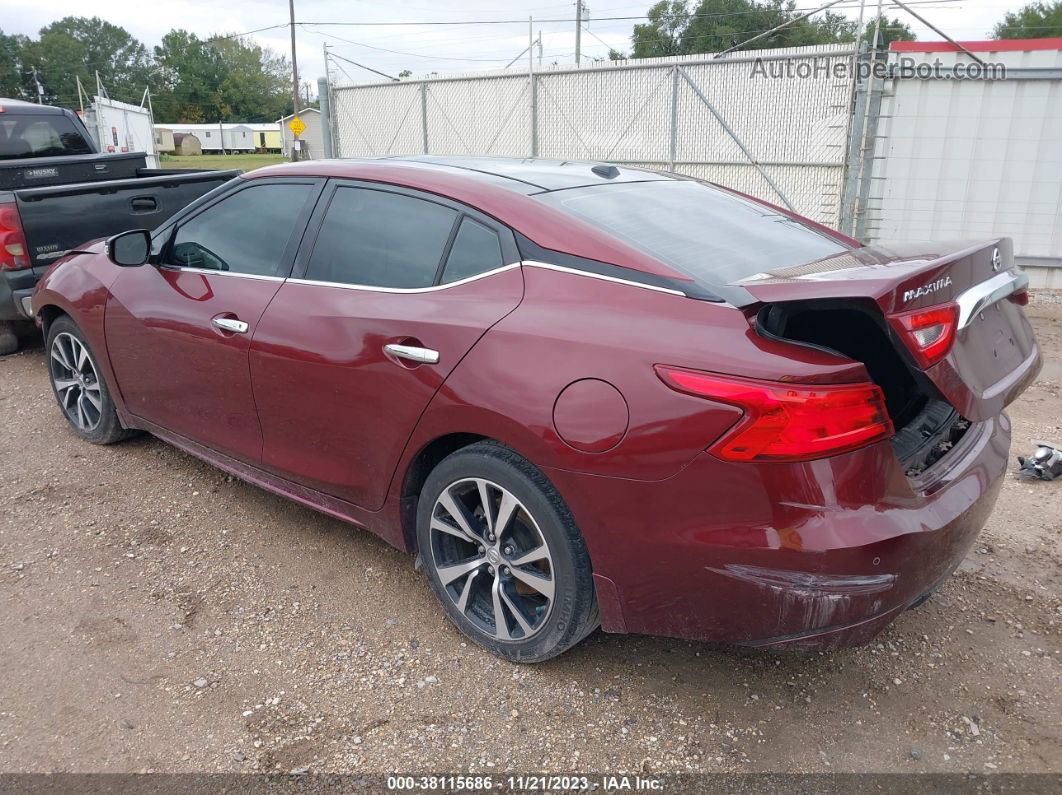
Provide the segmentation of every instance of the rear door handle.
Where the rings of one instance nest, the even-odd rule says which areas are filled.
[[[211,321],[215,326],[223,330],[235,333],[243,334],[248,331],[249,325],[245,322],[235,319],[223,317],[216,317]]]
[[[437,364],[440,360],[440,355],[438,351],[422,347],[413,346],[398,344],[388,344],[384,346],[385,352],[393,356],[413,362],[427,364]]]

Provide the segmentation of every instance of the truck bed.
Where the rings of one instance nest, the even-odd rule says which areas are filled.
[[[58,257],[88,240],[104,237],[135,228],[151,230],[159,226],[178,211],[205,193],[237,176],[239,170],[212,170],[155,169],[141,170],[140,177],[13,190],[28,246],[32,269],[37,277]]]
[[[133,178],[146,169],[146,154],[142,153],[104,154],[100,153],[0,160],[0,191],[38,187]]]

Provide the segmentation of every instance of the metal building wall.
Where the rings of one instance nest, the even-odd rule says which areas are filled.
[[[782,205],[786,202],[771,185],[772,180],[797,211],[830,226],[838,225],[852,86],[850,75],[836,70],[852,61],[851,44],[736,53],[717,60],[705,55],[596,64],[581,68],[554,68],[533,72],[509,72],[340,87],[333,89],[333,118],[337,157],[365,157],[404,154],[465,154],[600,160],[676,171],[711,180]],[[783,77],[763,76],[773,66]]]
[[[866,217],[866,238],[869,242],[894,239],[971,239],[1005,236],[1014,238],[1017,261],[1026,268],[1034,285],[1062,287],[1062,148],[1062,49],[1007,52],[978,51],[979,58],[1008,66],[1007,79],[993,81],[899,78],[887,82],[882,102]],[[969,56],[952,52],[904,53],[891,53],[892,61],[901,55],[923,63],[939,59],[946,66],[971,62]]]

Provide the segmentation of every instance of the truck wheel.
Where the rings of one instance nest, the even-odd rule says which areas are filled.
[[[82,332],[69,316],[61,316],[50,325],[46,347],[50,380],[55,397],[65,417],[76,434],[86,441],[104,446],[132,436],[135,432],[124,429],[121,425],[96,358]]]
[[[516,662],[539,662],[560,654],[587,636],[599,624],[588,551],[567,507],[548,479],[532,464],[507,447],[490,441],[474,444],[449,455],[430,473],[419,498],[417,521],[418,546],[430,586],[455,625],[474,642],[503,658]]]
[[[14,324],[9,321],[0,321],[0,355],[5,355],[13,353],[17,351],[19,346],[18,338],[14,330]]]

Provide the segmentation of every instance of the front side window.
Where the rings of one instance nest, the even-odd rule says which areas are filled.
[[[419,288],[433,285],[458,213],[454,210],[431,201],[379,190],[341,186],[335,191],[321,225],[308,265],[306,278],[310,280],[355,285],[395,288]]]
[[[166,264],[178,266],[262,276],[278,276],[285,252],[303,206],[312,189],[312,185],[272,183],[245,188],[211,206],[178,228],[172,242]]]

